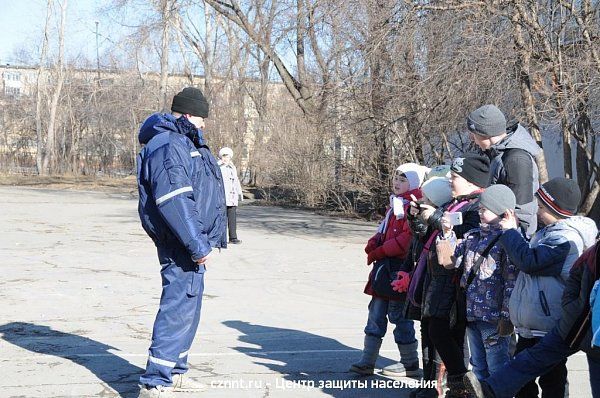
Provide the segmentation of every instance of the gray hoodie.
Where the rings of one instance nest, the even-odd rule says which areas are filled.
[[[519,248],[521,242],[509,236],[507,240],[501,241],[511,259],[516,259],[515,265],[520,269],[510,300],[509,307],[511,321],[517,329],[518,333],[524,337],[542,336],[556,326],[561,315],[561,299],[570,270],[576,259],[588,248],[594,244],[598,231],[594,221],[589,218],[580,216],[573,216],[545,227],[536,233],[529,244],[529,251]]]
[[[535,158],[541,151],[541,149],[523,126],[519,124],[510,130],[507,136],[500,142],[494,145],[484,152],[490,159],[490,177],[489,184],[502,184],[508,186],[514,193],[516,197],[516,213],[529,237],[537,230],[537,201],[534,195],[539,188],[538,171]]]

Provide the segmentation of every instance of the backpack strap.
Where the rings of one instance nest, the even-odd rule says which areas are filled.
[[[452,212],[457,212],[463,207],[469,203],[469,200],[464,200],[460,202],[448,207],[447,211]]]
[[[499,234],[493,238],[487,245],[484,249],[481,254],[476,261],[470,271],[466,281],[465,290],[470,285],[478,273],[481,265],[485,259],[486,259],[494,245],[498,242],[502,234]]]
[[[427,250],[427,252],[431,250],[430,249],[437,236],[439,235],[439,231],[434,231],[423,247],[423,250]]]

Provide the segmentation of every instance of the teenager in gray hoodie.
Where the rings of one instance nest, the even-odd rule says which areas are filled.
[[[541,149],[522,125],[518,124],[507,127],[507,122],[504,114],[495,105],[485,105],[468,114],[467,125],[472,141],[490,158],[490,176],[489,185],[500,184],[508,186],[516,196],[516,213],[520,223],[528,237],[534,234],[537,228],[537,222],[536,215],[537,207],[534,195],[539,186],[538,173],[535,157],[540,153]]]

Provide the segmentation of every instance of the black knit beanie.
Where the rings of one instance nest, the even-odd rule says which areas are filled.
[[[536,193],[536,195],[552,212],[561,217],[566,218],[576,214],[581,198],[581,193],[577,182],[571,179],[561,177],[557,177],[543,184]]]
[[[204,118],[208,118],[209,109],[209,105],[203,94],[199,89],[192,87],[186,87],[174,96],[172,102],[171,111],[183,114],[187,114]]]
[[[451,171],[459,175],[476,186],[483,188],[487,187],[489,182],[489,159],[484,156],[473,154],[469,154],[463,158],[455,158],[451,166]]]

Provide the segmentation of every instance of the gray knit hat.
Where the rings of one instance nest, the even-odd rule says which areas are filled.
[[[514,194],[511,189],[504,185],[500,184],[488,186],[480,196],[480,205],[486,208],[495,214],[499,216],[505,213],[506,210],[514,210],[516,205],[516,199]]]
[[[450,182],[448,178],[442,177],[432,177],[423,183],[421,188],[422,192],[435,206],[440,207],[445,204],[452,200],[452,193],[451,189]]]
[[[504,114],[495,105],[484,105],[469,114],[467,118],[467,128],[472,132],[482,136],[491,137],[500,135],[506,132],[506,124],[507,122]]]

